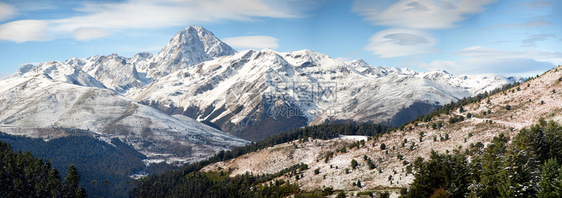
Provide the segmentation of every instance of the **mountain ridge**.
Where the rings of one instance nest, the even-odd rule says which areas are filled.
[[[542,189],[544,179],[553,180],[540,166],[547,167],[552,155],[559,156],[558,147],[544,148],[551,145],[557,145],[560,138],[562,117],[562,65],[521,83],[510,84],[492,92],[445,105],[427,116],[422,116],[390,131],[375,129],[365,130],[368,124],[358,125],[349,124],[311,126],[283,133],[247,146],[230,151],[222,152],[200,163],[183,167],[178,170],[145,178],[133,192],[134,196],[172,195],[220,175],[226,182],[218,186],[232,186],[252,178],[260,178],[236,187],[236,192],[253,196],[286,193],[285,196],[331,196],[370,196],[386,194],[392,197],[427,197],[443,188],[444,194],[455,196],[481,195],[496,196],[503,192],[530,197],[542,191],[553,192],[548,189]],[[190,190],[207,195],[221,195],[213,188],[194,188]],[[560,165],[554,161],[555,171],[561,171]],[[297,188],[289,191],[290,187]],[[338,136],[334,134],[347,134]]]
[[[234,135],[255,141],[280,132],[304,126],[325,123],[354,122],[374,122],[397,126],[421,114],[428,113],[433,109],[444,104],[493,89],[517,79],[510,79],[492,74],[454,76],[444,71],[418,72],[403,68],[374,67],[360,59],[347,62],[338,61],[326,55],[306,49],[292,52],[279,52],[269,49],[236,51],[216,37],[213,33],[199,26],[190,26],[178,32],[158,54],[140,53],[130,58],[121,57],[116,54],[83,58],[72,58],[62,62],[50,62],[23,66],[12,78],[42,74],[58,74],[52,79],[59,82],[76,84],[81,86],[105,88],[115,91],[119,95],[127,97],[171,115],[177,114],[186,116],[208,124]]]
[[[104,89],[96,87],[85,87],[64,82],[56,81],[43,75],[37,75],[18,78],[11,78],[0,82],[1,87],[0,92],[0,130],[11,134],[48,139],[67,136],[52,129],[61,128],[72,128],[90,131],[94,135],[99,135],[110,138],[118,138],[132,146],[140,152],[148,156],[173,160],[169,157],[178,158],[173,161],[193,162],[202,159],[207,155],[226,149],[244,145],[248,142],[188,118],[176,118],[122,96],[109,89]],[[187,149],[182,152],[180,148]]]
[[[455,76],[445,71],[419,72],[403,68],[375,67],[361,59],[345,62],[334,59],[327,55],[309,50],[279,52],[269,49],[236,51],[216,37],[209,31],[197,26],[191,26],[177,33],[157,55],[144,52],[128,58],[115,54],[82,58],[71,58],[63,62],[53,61],[25,65],[10,78],[0,81],[0,130],[12,134],[38,137],[48,140],[66,136],[60,129],[82,129],[103,140],[117,138],[149,158],[143,161],[148,164],[164,161],[178,164],[199,162],[218,152],[227,150],[283,132],[307,126],[329,123],[379,123],[398,126],[420,115],[426,114],[438,107],[460,99],[491,91],[507,83],[523,81],[523,78],[505,77],[494,74],[466,75]],[[543,117],[560,120],[559,116],[550,112],[559,102],[555,95],[541,96],[545,90],[557,94],[560,80],[555,81],[556,72],[548,71],[540,79],[547,79],[550,84],[534,80],[515,89],[490,97],[491,102],[466,105],[464,109],[477,117],[447,125],[447,118],[467,117],[466,113],[460,111],[441,114],[431,122],[417,122],[403,125],[401,131],[386,135],[336,155],[332,162],[338,167],[346,167],[351,159],[360,159],[361,154],[380,161],[379,167],[387,167],[378,175],[360,176],[373,173],[362,160],[358,168],[340,179],[333,177],[342,175],[341,169],[333,170],[320,162],[327,153],[322,150],[355,145],[357,139],[347,137],[331,140],[296,141],[259,151],[258,158],[246,156],[248,160],[278,159],[273,162],[261,161],[265,169],[255,168],[256,173],[266,173],[283,168],[299,160],[305,161],[312,169],[319,168],[330,181],[325,181],[308,171],[301,187],[306,190],[314,190],[325,184],[340,183],[333,187],[350,190],[351,183],[360,180],[368,187],[398,188],[407,186],[413,177],[400,171],[404,162],[394,156],[410,153],[404,158],[411,163],[416,156],[426,156],[429,148],[437,147],[442,152],[455,149],[452,143],[466,147],[470,143],[491,141],[492,135],[502,132],[512,136],[518,129],[531,125],[538,117],[521,117],[530,107],[528,103],[533,103]],[[214,171],[232,168],[234,175],[248,169],[243,163],[254,163],[238,158],[232,161],[214,164],[204,169]],[[421,131],[431,138],[450,136],[450,143],[441,143],[448,141],[416,141]],[[377,147],[383,142],[398,148],[385,153]],[[505,110],[512,117],[500,116],[509,103],[514,111]],[[478,137],[464,138],[471,129]],[[404,138],[412,145],[410,151],[402,143]],[[493,114],[483,114],[487,107],[493,109]],[[443,127],[431,128],[433,123],[443,123]],[[291,177],[280,177],[296,183]],[[540,89],[530,91],[536,84]],[[525,91],[526,96],[517,96]]]
[[[327,55],[308,50],[283,53],[269,49],[242,51],[232,56],[226,56],[175,72],[154,82],[145,89],[125,94],[143,103],[173,114],[182,114],[201,121],[211,122],[227,132],[255,140],[255,127],[275,123],[270,128],[281,128],[287,130],[283,123],[274,120],[288,118],[302,126],[344,120],[359,122],[373,122],[397,125],[416,117],[419,113],[404,113],[404,118],[392,118],[401,111],[427,113],[434,107],[480,93],[492,90],[511,81],[497,75],[487,74],[472,76],[455,76],[442,72],[417,72],[406,69],[375,67],[360,61],[346,63],[332,59]],[[295,112],[293,116],[280,115],[279,109],[287,109]],[[431,105],[426,107],[411,106],[416,102]],[[335,96],[334,100],[316,97],[331,96]],[[331,115],[321,113],[327,111],[336,112]],[[311,89],[296,93],[296,89]],[[241,134],[246,130],[250,130],[249,134]],[[417,108],[421,111],[410,111]],[[331,93],[318,91],[333,91]],[[385,105],[384,101],[392,104]]]
[[[169,71],[175,71],[179,69],[191,66],[223,56],[236,54],[236,51],[226,44],[215,37],[213,33],[199,26],[190,26],[185,29],[177,33],[162,50],[158,53],[156,62],[155,63],[155,70],[148,75],[155,77],[160,77],[169,74]]]
[[[478,155],[486,150],[499,137],[505,137],[507,142],[512,142],[518,133],[539,123],[543,126],[549,121],[562,122],[562,99],[560,91],[562,87],[562,65],[539,76],[503,90],[493,95],[469,99],[460,103],[455,103],[442,110],[427,120],[413,120],[399,129],[377,136],[346,136],[331,139],[313,138],[306,138],[275,145],[231,159],[213,163],[202,168],[200,172],[212,173],[222,170],[229,170],[229,177],[247,174],[273,174],[285,168],[304,162],[308,168],[292,174],[283,174],[269,181],[283,181],[298,185],[304,192],[315,192],[330,187],[335,191],[343,191],[347,194],[356,195],[360,193],[389,191],[393,196],[400,196],[400,188],[409,188],[414,179],[415,172],[408,170],[419,156],[428,160],[431,153],[471,153]],[[355,186],[359,180],[362,186]],[[353,168],[353,159],[357,165]]]

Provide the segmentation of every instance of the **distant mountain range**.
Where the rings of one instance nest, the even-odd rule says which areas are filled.
[[[264,175],[271,176],[251,186],[241,188],[251,193],[265,193],[259,190],[263,183],[285,182],[299,187],[291,193],[295,196],[317,194],[322,197],[341,193],[349,197],[381,197],[385,190],[392,197],[434,197],[437,188],[446,188],[445,195],[465,197],[471,194],[477,197],[497,197],[504,190],[510,189],[513,196],[531,197],[551,189],[543,188],[545,181],[556,181],[548,175],[545,161],[560,158],[562,152],[558,152],[562,131],[559,123],[562,119],[562,64],[540,75],[519,84],[512,84],[485,96],[471,98],[453,103],[433,112],[421,120],[416,120],[382,134],[376,128],[369,128],[368,124],[358,125],[349,124],[313,126],[278,135],[255,144],[263,146],[252,150],[250,146],[235,149],[232,153],[227,152],[216,154],[201,170],[193,166],[188,166],[154,177],[141,180],[141,185],[131,193],[137,197],[167,194],[172,195],[185,189],[200,191],[204,194],[220,194],[208,189],[189,187],[198,186],[193,172],[197,172],[197,179],[206,173],[208,178],[215,178],[218,172],[225,172],[225,178],[234,178],[233,183],[247,175]],[[289,193],[284,187],[272,193]],[[346,134],[338,137],[324,135],[333,133]],[[374,132],[365,137],[363,131]],[[444,173],[455,176],[441,177]],[[305,168],[293,168],[302,164]],[[426,195],[411,195],[422,192]],[[166,183],[160,181],[175,181]]]
[[[191,26],[177,33],[158,55],[140,53],[131,58],[122,57],[115,54],[85,58],[72,58],[64,62],[53,61],[36,64],[28,64],[19,69],[11,78],[0,81],[0,130],[9,133],[49,139],[66,135],[56,132],[55,128],[72,128],[88,130],[95,134],[112,138],[116,137],[150,157],[170,159],[187,162],[196,161],[220,150],[243,145],[249,142],[242,139],[255,141],[280,132],[304,126],[325,123],[356,122],[370,122],[399,125],[419,115],[427,113],[436,107],[466,97],[492,90],[523,78],[507,78],[492,74],[453,76],[445,71],[417,72],[406,69],[375,67],[362,60],[343,62],[313,51],[305,50],[284,53],[266,49],[258,51],[248,50],[237,52],[209,31],[199,26]]]

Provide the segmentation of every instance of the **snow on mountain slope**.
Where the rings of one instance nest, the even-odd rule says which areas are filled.
[[[183,68],[201,63],[202,62],[211,60],[218,57],[236,54],[236,51],[222,41],[215,37],[213,33],[199,26],[191,26],[177,33],[170,41],[160,52],[157,56],[156,61],[152,68],[155,68],[148,74],[152,77],[160,77],[176,71]]]
[[[146,70],[153,58],[152,54],[148,53],[141,53],[131,58],[126,58],[114,54],[107,56],[93,56],[85,59],[79,58],[71,58],[64,62],[51,61],[37,64],[28,64],[19,69],[12,77],[33,76],[37,74],[42,74],[56,81],[69,83],[84,86],[91,87],[108,88],[120,93],[123,93],[132,88],[141,88],[145,85],[150,83],[152,79],[146,78]],[[138,65],[145,70],[139,72],[137,69]]]
[[[513,140],[522,129],[532,127],[543,119],[547,122],[551,120],[558,123],[562,122],[562,65],[561,65],[521,84],[478,101],[463,105],[464,112],[460,112],[460,108],[435,116],[428,122],[420,121],[408,124],[401,130],[394,131],[365,140],[364,144],[355,140],[336,138],[328,140],[314,139],[300,140],[279,144],[240,156],[236,158],[211,164],[201,170],[206,171],[233,170],[229,176],[251,173],[256,174],[273,174],[299,163],[308,164],[308,169],[300,172],[298,177],[294,174],[288,174],[269,180],[274,181],[281,179],[299,186],[301,190],[310,192],[327,187],[345,191],[351,196],[360,192],[389,191],[396,197],[400,196],[399,188],[408,188],[414,180],[414,174],[408,172],[408,168],[420,157],[426,160],[430,158],[432,152],[443,154],[471,153],[469,159],[481,154],[500,133]],[[449,122],[450,118],[462,116],[466,119],[453,123]],[[355,168],[351,167],[351,160],[356,160],[359,165]],[[442,122],[443,125],[435,128],[431,125]],[[358,188],[355,183],[361,181],[362,187]],[[369,157],[375,166],[369,167]],[[334,155],[326,160],[330,151]],[[383,143],[387,149],[380,148]],[[349,146],[354,143],[359,146]],[[512,106],[508,111],[507,105]]]
[[[75,71],[79,74],[87,73],[87,77],[99,81],[103,86],[122,94],[132,89],[141,89],[152,81],[175,71],[223,56],[236,54],[236,51],[213,35],[213,33],[199,26],[190,26],[176,34],[157,56],[151,54],[146,52],[140,53],[131,58],[122,57],[115,54],[107,56],[100,56],[98,55],[87,58],[73,58],[69,59],[63,63],[59,62],[50,62],[42,63],[38,66],[25,66],[17,72],[20,76],[34,69],[31,75],[35,73],[62,73],[67,74],[67,70]],[[68,80],[61,77],[54,80],[73,83],[73,79]],[[94,86],[79,81],[78,85],[89,86]],[[55,64],[59,67],[45,67]]]
[[[126,58],[119,56],[116,53],[108,56],[93,56],[85,59],[81,65],[73,65],[73,66],[82,70],[93,76],[101,82],[107,87],[116,91],[122,93],[132,88],[141,88],[146,84],[150,83],[150,79],[146,79],[146,74],[138,72],[136,61],[141,62],[145,59],[141,59],[141,55],[137,55],[132,58]]]
[[[135,64],[136,69],[139,73],[139,77],[147,79],[146,78],[147,72],[149,71],[150,67],[150,65],[154,62],[155,58],[156,57],[152,54],[148,52],[142,52],[137,54],[128,60],[129,63],[131,63]]]
[[[18,135],[46,138],[60,136],[60,134],[49,133],[47,129],[60,128],[73,128],[87,130],[106,137],[118,137],[148,156],[165,157],[178,157],[185,161],[190,162],[198,160],[218,151],[244,145],[248,142],[215,129],[183,116],[173,117],[154,109],[117,94],[113,90],[80,86],[53,80],[47,76],[39,74],[33,76],[29,74],[24,76],[0,81],[0,131]]]
[[[20,68],[16,73],[12,75],[12,78],[23,77],[35,76],[39,74],[45,76],[45,77],[59,82],[63,82],[82,86],[91,87],[106,88],[103,84],[93,77],[79,69],[78,69],[67,64],[55,61],[46,62],[37,64],[27,64]]]
[[[127,93],[131,98],[173,114],[181,114],[203,121],[213,123],[228,132],[247,139],[256,140],[277,132],[300,126],[342,121],[373,122],[398,125],[420,114],[429,112],[432,108],[491,89],[509,82],[505,78],[492,74],[473,76],[453,76],[443,71],[433,72],[417,72],[405,69],[374,67],[361,60],[344,63],[331,58],[327,55],[308,50],[282,53],[267,49],[259,51],[250,50],[240,52],[231,56],[222,57],[174,72],[151,84],[145,89]]]
[[[520,78],[518,79],[513,78],[509,79],[495,74],[487,73],[489,74],[467,75],[454,76],[444,71],[435,71],[431,72],[419,73],[425,78],[455,87],[459,87],[467,90],[474,94],[479,94],[483,93],[487,91],[491,91],[506,84],[514,82],[521,82],[525,80]]]
[[[344,122],[374,122],[395,125],[399,125],[421,114],[427,113],[436,107],[466,97],[492,90],[516,79],[509,79],[493,74],[453,76],[445,71],[419,72],[407,69],[380,67],[374,67],[362,60],[343,62],[333,59],[327,55],[308,50],[283,53],[267,49],[259,51],[250,50],[237,52],[214,36],[212,32],[198,26],[191,26],[178,32],[158,54],[140,53],[131,58],[125,58],[115,54],[107,56],[93,56],[85,59],[73,58],[63,62],[48,62],[37,65],[26,65],[13,76],[18,77],[28,75],[43,74],[56,81],[92,87],[108,88],[144,104],[150,105],[168,114],[184,115],[214,126],[237,136],[252,140],[259,140],[272,134],[303,126],[325,123]]]

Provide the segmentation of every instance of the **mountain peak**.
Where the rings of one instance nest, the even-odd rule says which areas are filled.
[[[159,54],[159,55],[163,52],[167,52],[165,49],[168,47],[188,47],[183,51],[196,52],[202,52],[208,54],[210,57],[215,58],[228,55],[233,55],[236,51],[216,37],[212,32],[202,27],[193,25],[186,28],[180,31],[171,39],[169,43]],[[197,49],[194,47],[201,47],[201,49]]]
[[[177,42],[179,42],[176,44],[180,44],[188,42],[190,38],[208,39],[213,40],[218,39],[213,33],[202,27],[198,26],[191,26],[179,31],[171,40],[170,38],[170,43]]]
[[[223,56],[227,56],[235,54],[235,50],[219,39],[211,32],[199,26],[190,26],[178,32],[162,50],[158,53],[158,61],[156,65],[160,65],[150,74],[153,76],[162,76],[181,69]]]
[[[184,32],[194,31],[204,33],[208,33],[212,34],[213,33],[208,30],[200,26],[194,25],[190,26],[189,26],[179,32],[179,33]]]
[[[366,66],[373,67],[364,60],[362,59],[357,59],[355,60],[354,60],[346,62],[347,64],[352,65]]]

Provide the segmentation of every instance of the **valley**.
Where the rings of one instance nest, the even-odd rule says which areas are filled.
[[[409,188],[415,179],[415,171],[411,170],[418,157],[428,159],[432,152],[443,154],[467,154],[469,158],[485,151],[499,137],[506,137],[507,143],[511,143],[520,131],[528,130],[543,119],[559,123],[562,115],[560,115],[562,99],[557,91],[561,89],[562,66],[546,72],[542,75],[490,96],[468,103],[460,101],[448,109],[442,109],[428,121],[412,121],[390,132],[372,136],[366,141],[359,141],[343,137],[337,138],[321,139],[306,137],[245,154],[236,158],[213,163],[201,168],[201,172],[225,172],[232,177],[249,174],[258,175],[267,174],[274,175],[280,170],[289,168],[296,164],[305,163],[308,168],[273,178],[269,181],[285,181],[296,185],[305,192],[320,192],[327,187],[343,191],[350,195],[366,192],[391,192],[392,196],[399,196],[401,188]],[[361,187],[356,186],[359,180]],[[352,161],[356,161],[355,168]]]
[[[482,149],[502,133],[511,139],[521,130],[536,124],[540,117],[559,122],[560,100],[557,90],[561,90],[558,67],[536,78],[507,77],[491,74],[453,76],[445,71],[421,72],[398,68],[374,67],[360,59],[344,62],[310,50],[279,52],[269,49],[236,51],[202,27],[191,26],[177,33],[158,55],[140,53],[131,58],[112,55],[69,59],[63,62],[54,61],[25,65],[10,78],[0,81],[0,131],[12,135],[36,138],[51,142],[75,136],[70,131],[79,130],[81,135],[104,141],[112,147],[115,140],[134,150],[134,162],[143,162],[145,170],[121,170],[113,173],[118,183],[127,181],[126,177],[142,178],[149,174],[149,179],[137,180],[141,186],[152,181],[152,177],[166,177],[173,168],[181,167],[172,173],[186,169],[183,173],[213,174],[219,172],[231,177],[258,177],[253,186],[279,180],[303,192],[318,192],[329,188],[336,191],[350,194],[389,191],[391,196],[396,196],[415,181],[414,161],[419,157],[426,158],[433,151],[440,153],[470,153],[475,149]],[[85,185],[86,190],[103,194],[98,186]],[[134,189],[129,186],[113,190],[123,196],[123,189]],[[87,166],[81,166],[89,175],[91,171]],[[92,183],[97,177],[85,176]],[[109,156],[121,151],[110,150]],[[150,195],[135,191],[138,196]],[[33,150],[24,146],[17,149]],[[512,86],[496,92],[507,85]]]
[[[61,198],[240,198],[496,198],[527,197],[531,198],[562,197],[562,32],[562,0],[339,0],[329,1],[307,0],[78,0],[68,1],[0,0],[0,197]]]

